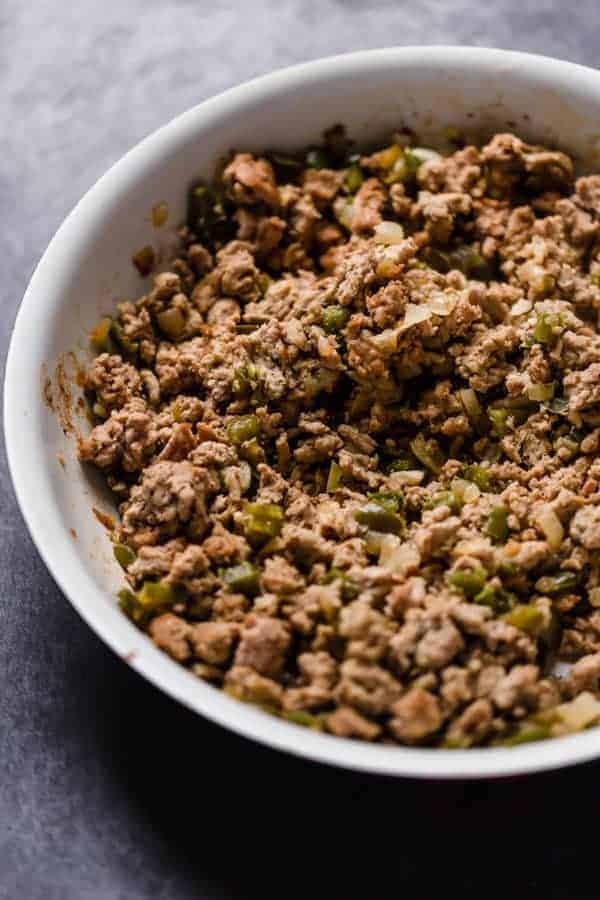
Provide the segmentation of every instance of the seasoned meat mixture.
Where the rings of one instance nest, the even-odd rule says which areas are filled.
[[[111,538],[129,586],[120,593],[123,610],[172,659],[231,695],[308,727],[367,741],[452,748],[517,743],[578,731],[600,721],[600,339],[600,175],[574,178],[573,161],[564,153],[528,144],[512,134],[498,134],[484,146],[461,145],[447,156],[419,146],[408,132],[368,155],[356,155],[338,126],[303,156],[234,153],[211,185],[193,185],[179,253],[144,296],[118,305],[113,319],[103,319],[91,335],[96,354],[85,380],[95,427],[80,441],[79,458],[104,472],[121,514]]]

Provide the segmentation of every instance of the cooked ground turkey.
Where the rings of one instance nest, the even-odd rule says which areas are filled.
[[[518,743],[583,729],[600,719],[600,334],[600,174],[574,179],[573,162],[564,153],[526,144],[513,134],[499,134],[483,147],[465,146],[446,156],[416,146],[405,133],[367,157],[355,155],[339,127],[301,158],[235,153],[212,186],[194,185],[178,255],[145,296],[119,305],[113,319],[101,320],[91,339],[98,354],[88,367],[86,386],[95,425],[80,443],[80,458],[103,471],[121,514],[112,538],[130,588],[120,593],[124,611],[172,658],[235,697],[302,724],[341,736],[379,742],[447,747]]]

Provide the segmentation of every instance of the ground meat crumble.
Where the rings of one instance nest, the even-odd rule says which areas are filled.
[[[446,747],[511,745],[579,730],[600,721],[600,345],[600,175],[576,178],[571,158],[505,133],[445,155],[418,146],[405,131],[367,156],[355,153],[340,128],[328,131],[323,145],[298,155],[233,153],[213,185],[194,184],[177,256],[144,296],[122,304],[91,333],[96,355],[88,367],[85,386],[94,428],[79,444],[80,459],[101,469],[121,513],[111,539],[130,586],[120,594],[123,610],[174,660],[234,696],[297,723],[340,736],[377,742]]]

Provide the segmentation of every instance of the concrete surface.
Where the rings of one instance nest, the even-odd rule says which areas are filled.
[[[73,612],[44,569],[22,524],[2,459],[0,493],[0,898],[31,900],[117,900],[320,896],[331,898],[406,896],[421,900],[442,896],[480,897],[509,892],[515,897],[580,900],[599,896],[594,883],[598,766],[504,784],[446,785],[378,780],[314,766],[255,747],[206,723],[168,701],[110,654]],[[533,50],[593,65],[597,61],[596,2],[583,0],[576,4],[506,0],[493,4],[438,0],[283,0],[232,4],[189,0],[80,0],[76,2],[5,0],[0,4],[0,245],[2,249],[0,345],[3,361],[12,321],[31,271],[62,218],[102,172],[141,137],[196,102],[249,77],[289,63],[352,49],[411,43],[463,43]]]

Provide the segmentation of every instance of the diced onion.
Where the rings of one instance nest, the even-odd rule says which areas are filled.
[[[386,329],[372,338],[373,342],[381,352],[389,354],[394,353],[397,348],[397,330],[393,329]]]
[[[514,317],[520,316],[525,314],[531,311],[533,305],[531,300],[526,299],[522,298],[513,305],[510,310],[510,315]]]
[[[600,719],[600,703],[591,692],[586,691],[576,696],[572,701],[558,705],[553,711],[558,717],[563,725],[570,731],[578,731],[582,730]]]
[[[415,486],[420,484],[424,478],[424,470],[407,470],[405,471],[398,471],[389,476],[388,483],[390,489],[395,490],[404,486]]]
[[[400,224],[392,221],[383,221],[374,228],[374,242],[387,245],[399,244],[405,240],[404,230]]]
[[[462,478],[454,478],[451,483],[451,487],[460,500],[466,503],[475,501],[480,495],[480,490],[477,485]]]
[[[544,534],[551,549],[558,550],[562,543],[564,536],[564,528],[559,518],[552,508],[546,505],[541,508],[537,515],[537,523]]]
[[[527,388],[526,392],[529,400],[536,402],[547,402],[553,398],[555,387],[554,383],[532,383]]]
[[[429,148],[421,147],[411,147],[409,152],[422,163],[434,160],[440,159],[441,155],[437,152]]]
[[[447,295],[440,292],[427,300],[427,305],[435,315],[443,317],[450,315],[456,305],[456,298],[452,296]]]
[[[482,409],[475,391],[470,388],[464,388],[458,390],[459,397],[466,412],[470,419],[478,420],[482,414]]]
[[[596,608],[600,607],[600,587],[594,587],[589,590],[588,594],[588,598],[589,602],[592,607]]]
[[[379,565],[395,573],[402,574],[407,574],[409,571],[417,569],[421,561],[419,552],[416,547],[410,544],[402,542],[398,536],[387,534],[382,537],[380,544],[379,557]]]
[[[400,332],[405,330],[431,318],[433,314],[432,311],[427,304],[419,305],[407,303],[405,315],[403,322],[399,325],[398,330]]]

